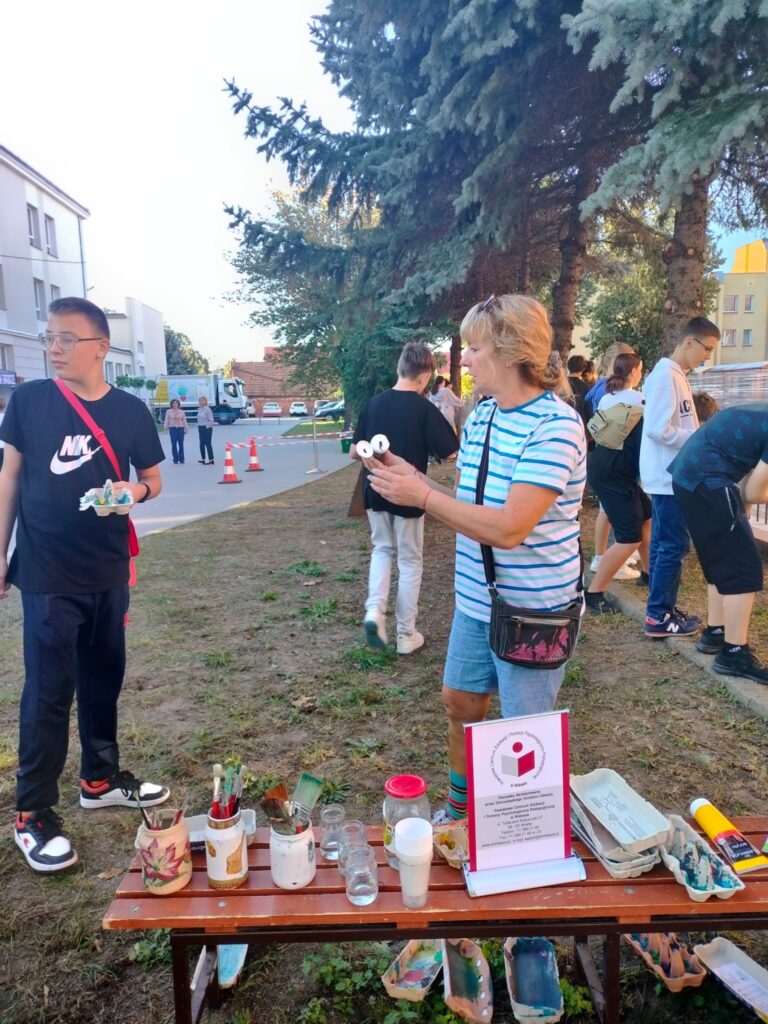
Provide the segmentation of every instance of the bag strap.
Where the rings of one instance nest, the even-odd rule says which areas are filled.
[[[54,382],[63,396],[83,421],[92,434],[101,445],[115,472],[117,481],[121,479],[122,473],[115,453],[104,431],[98,425],[82,403],[63,380],[56,378]],[[129,515],[128,524],[131,586],[135,584],[136,576],[133,557],[139,553],[139,543],[133,519]]]
[[[63,380],[56,378],[54,382],[63,396],[77,413],[102,447],[114,470],[119,481],[122,477],[122,473],[115,453],[105,433],[96,423],[78,398]]]
[[[484,491],[487,478],[489,459],[490,439],[493,419],[498,406],[495,404],[489,420],[476,483],[475,505],[483,505]],[[481,544],[481,548],[487,587],[493,599],[498,597],[492,546]],[[578,541],[580,569],[577,585],[577,593],[580,597],[583,591],[584,559],[580,536]],[[532,431],[526,439],[518,455],[518,464],[528,444],[535,431]],[[514,483],[514,477],[511,482]]]

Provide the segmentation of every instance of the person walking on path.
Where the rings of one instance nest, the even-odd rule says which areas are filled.
[[[643,569],[647,573],[651,523],[651,503],[639,485],[639,459],[642,430],[643,395],[635,389],[641,380],[643,363],[635,353],[622,353],[616,357],[612,376],[607,381],[606,392],[599,403],[598,412],[610,417],[610,410],[617,414],[616,427],[621,421],[628,431],[618,447],[602,445],[599,435],[589,461],[588,478],[614,531],[615,540],[602,557],[585,597],[588,609],[601,613],[621,610],[619,604],[604,593],[615,573],[635,550],[639,551]]]
[[[552,710],[567,667],[520,667],[496,656],[489,635],[491,602],[480,545],[491,546],[498,591],[513,605],[536,611],[563,609],[576,600],[582,575],[578,517],[586,476],[586,440],[580,415],[553,392],[566,382],[558,353],[552,353],[552,331],[544,306],[528,296],[502,295],[472,306],[461,324],[461,336],[466,346],[461,362],[474,380],[476,392],[493,396],[476,407],[463,428],[459,460],[460,478],[455,494],[419,473],[404,459],[387,454],[384,464],[367,459],[375,493],[392,504],[419,507],[456,531],[455,612],[449,642],[442,695],[449,722],[449,808],[437,817],[461,818],[466,814],[467,792],[464,725],[485,719],[492,694],[498,693],[504,718]],[[488,452],[487,476],[480,503],[476,504],[478,477],[485,448]]]
[[[438,375],[435,380],[431,393],[431,400],[443,415],[454,431],[456,430],[456,410],[463,408],[463,402],[448,385],[446,377]]]
[[[7,596],[11,583],[21,589],[25,674],[20,713],[15,840],[30,867],[37,872],[56,872],[77,863],[77,855],[53,810],[59,799],[58,783],[67,755],[71,703],[76,692],[81,752],[80,804],[84,808],[153,806],[168,799],[168,788],[138,780],[130,771],[121,770],[117,737],[117,705],[125,670],[125,630],[129,600],[129,517],[79,512],[79,498],[87,491],[117,476],[114,488],[129,492],[136,503],[156,498],[162,488],[159,467],[164,455],[151,414],[142,401],[106,383],[103,362],[110,348],[108,322],[102,310],[83,298],[62,298],[50,303],[48,329],[40,338],[57,379],[36,380],[20,385],[14,392],[0,430],[6,449],[0,480],[0,599]],[[14,525],[17,529],[16,548],[8,564],[8,550]],[[133,465],[139,482],[127,482]]]
[[[210,408],[206,397],[202,396],[199,399],[199,408],[197,420],[200,452],[200,464],[214,465],[214,461],[212,445],[212,437],[214,422],[213,414]]]
[[[188,430],[187,419],[178,399],[173,399],[170,404],[170,408],[166,412],[164,424],[165,429],[169,431],[172,451],[173,464],[184,464],[184,437]]]
[[[670,357],[661,357],[644,384],[645,408],[640,456],[640,476],[643,489],[651,498],[653,511],[649,568],[649,589],[644,632],[648,637],[693,636],[701,625],[696,617],[689,616],[676,606],[683,560],[689,549],[689,538],[682,507],[674,492],[668,466],[699,426],[687,374],[713,352],[720,338],[720,331],[714,323],[703,317],[695,317],[687,322],[680,331],[677,344]]]
[[[396,556],[399,576],[395,609],[398,654],[407,655],[420,648],[425,641],[416,624],[423,569],[423,542],[424,512],[418,503],[407,507],[386,501],[365,481],[364,502],[371,530],[372,553],[370,562],[368,595],[365,606],[364,631],[371,646],[383,648],[387,645],[386,613],[393,561]],[[434,370],[434,357],[429,348],[421,342],[409,342],[402,351],[397,368],[397,381],[394,387],[375,396],[361,411],[353,438],[351,458],[360,459],[354,447],[360,441],[368,441],[377,434],[384,434],[389,440],[391,453],[410,464],[412,472],[426,473],[430,455],[443,460],[455,455],[458,445],[455,431],[432,403],[421,395]]]
[[[3,421],[7,404],[5,397],[0,396],[0,427]],[[0,471],[2,468],[4,453],[4,443],[0,438]]]
[[[570,357],[567,364],[568,374],[568,381],[571,387],[572,393],[572,403],[577,412],[584,418],[584,397],[591,386],[583,379],[582,375],[587,364],[585,357],[579,355],[575,355]]]
[[[715,655],[713,669],[720,674],[738,676],[768,685],[768,669],[755,657],[748,644],[749,623],[756,593],[763,590],[763,562],[749,521],[748,504],[768,502],[768,401],[730,407],[719,412],[690,437],[669,467],[675,497],[681,509],[708,585],[707,625],[696,645],[700,652]]]

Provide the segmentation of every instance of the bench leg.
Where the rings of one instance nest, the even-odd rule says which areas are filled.
[[[172,972],[174,996],[175,1024],[193,1024],[190,979],[187,946],[179,941],[172,932],[170,937],[172,964]]]
[[[604,946],[604,977],[605,1011],[604,1024],[619,1024],[620,1016],[620,999],[621,995],[620,976],[620,934],[613,933],[606,936]]]
[[[220,993],[217,974],[217,946],[203,946],[192,980],[190,978],[188,952],[189,945],[183,942],[171,932],[172,971],[174,994],[175,1024],[199,1024],[206,1001],[215,1008],[220,1005]]]
[[[601,1024],[606,1024],[606,1002],[604,990],[591,952],[589,947],[587,938],[574,938],[574,954],[576,974],[579,979],[585,983],[589,990],[597,1016]]]

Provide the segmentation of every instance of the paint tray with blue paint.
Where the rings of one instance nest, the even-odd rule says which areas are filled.
[[[410,940],[381,979],[387,992],[392,998],[418,1002],[425,998],[442,968],[443,952],[441,940]]]
[[[561,1019],[564,1011],[563,998],[559,983],[559,974],[554,946],[545,938],[533,937],[529,938],[508,938],[504,944],[504,961],[507,986],[515,1019],[522,1024],[553,1024]]]
[[[488,961],[477,944],[468,939],[447,939],[443,941],[444,989],[444,1000],[449,1009],[464,1019],[479,1024],[491,1021],[493,1014],[493,992],[491,976]]]

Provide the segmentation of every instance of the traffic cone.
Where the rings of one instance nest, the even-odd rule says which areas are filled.
[[[238,484],[242,482],[236,475],[232,453],[232,448],[228,443],[225,448],[224,467],[224,472],[223,477],[218,484]]]
[[[256,443],[254,437],[250,437],[250,448],[249,463],[246,469],[247,472],[259,471],[263,471],[259,461]]]

